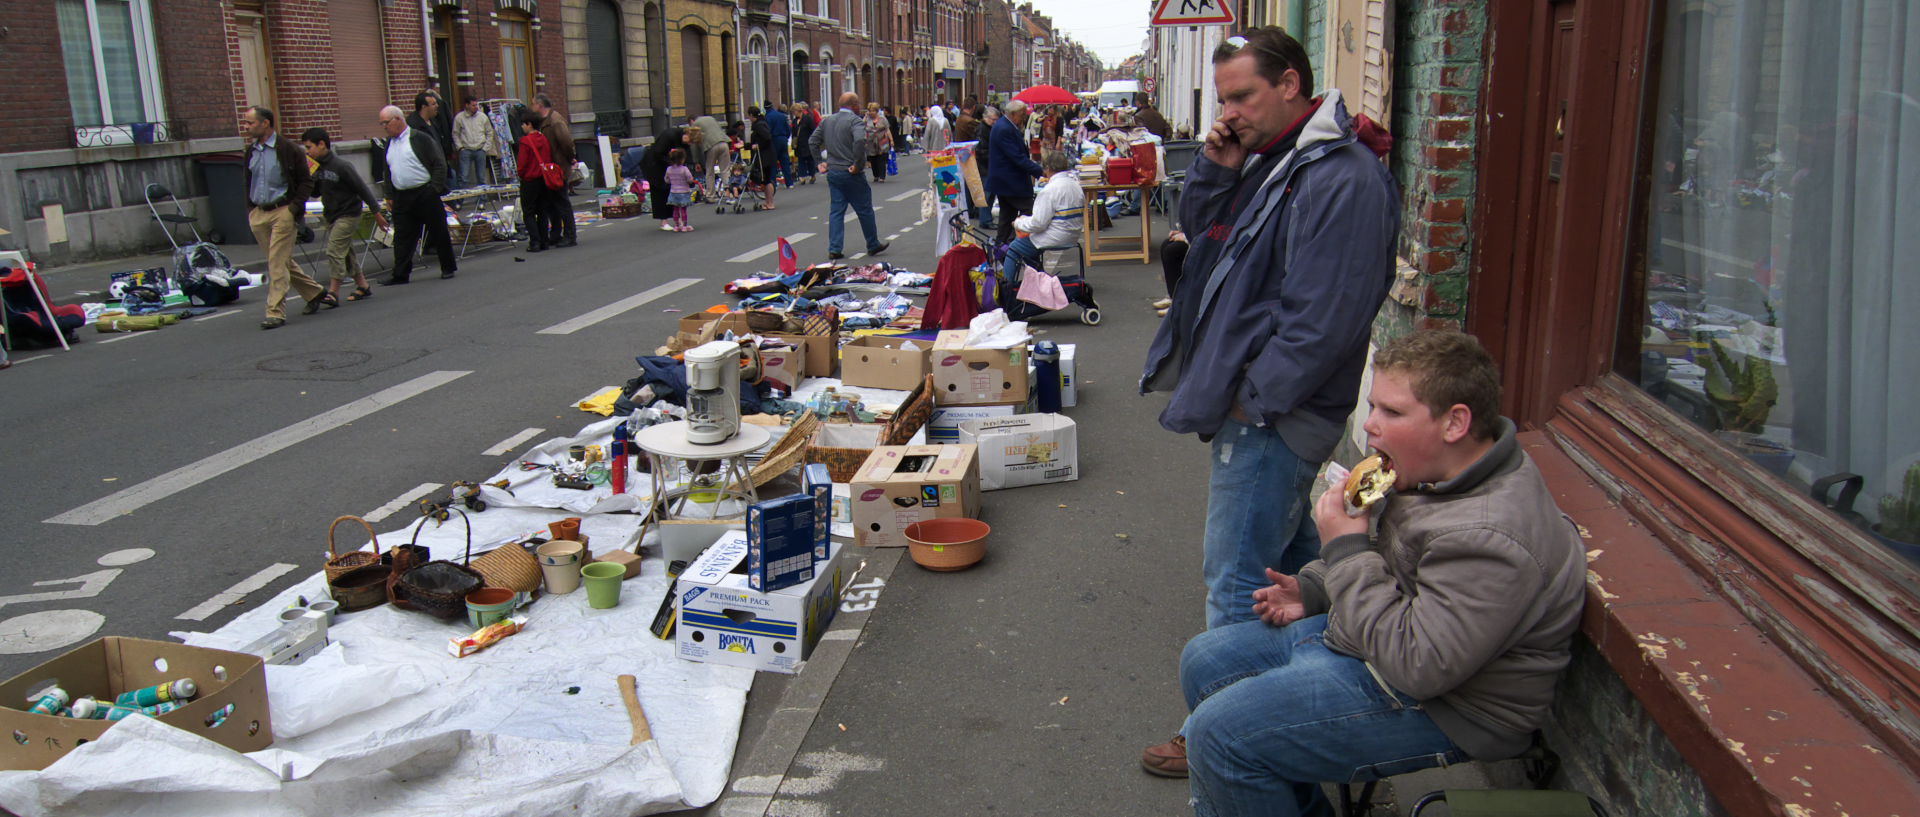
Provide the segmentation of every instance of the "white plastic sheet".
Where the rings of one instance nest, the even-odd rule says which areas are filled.
[[[150,719],[131,718],[42,771],[0,771],[0,807],[27,817],[112,814],[163,817],[337,815],[415,817],[422,813],[493,817],[562,813],[587,817],[622,817],[699,807],[715,800],[725,787],[753,674],[745,669],[682,661],[647,629],[667,586],[658,550],[648,547],[640,576],[624,582],[618,608],[589,609],[584,591],[544,598],[526,608],[528,629],[472,656],[458,660],[446,653],[447,640],[467,634],[468,626],[386,606],[339,616],[328,635],[334,644],[303,665],[270,667],[268,685],[276,743],[265,751],[243,754]],[[234,649],[276,628],[282,608],[326,596],[323,576],[316,574],[212,633],[175,633],[190,644]],[[534,533],[569,512],[509,505],[537,501],[540,492],[519,489],[484,513],[472,514],[474,555]],[[596,551],[632,545],[639,538],[641,516],[584,512],[582,526]],[[437,558],[463,559],[467,537],[458,517],[444,524],[427,523],[417,539]],[[616,678],[633,674],[656,739],[635,747]],[[561,455],[573,441],[610,435],[612,420],[536,448],[544,456]],[[383,547],[407,542],[412,536],[410,523],[378,536]],[[595,505],[608,501],[601,486]]]

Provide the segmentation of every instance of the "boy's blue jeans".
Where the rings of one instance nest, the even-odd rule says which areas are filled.
[[[1189,641],[1181,657],[1180,680],[1191,713],[1185,731],[1196,817],[1223,815],[1332,815],[1332,808],[1319,787],[1321,783],[1357,783],[1468,760],[1411,697],[1387,689],[1359,659],[1333,652],[1323,642],[1328,617],[1321,614],[1278,628],[1257,620],[1207,630]]]

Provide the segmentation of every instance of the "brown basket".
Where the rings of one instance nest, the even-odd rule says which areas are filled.
[[[464,224],[450,230],[450,238],[453,244],[478,244],[494,241],[495,233],[491,222],[481,219],[473,219]]]
[[[424,612],[444,619],[458,618],[466,613],[465,596],[486,584],[485,577],[467,564],[459,564],[446,560],[431,561],[418,566],[410,566],[410,559],[403,557],[395,559],[392,576],[387,585],[388,597],[396,607]],[[471,563],[471,527],[465,511],[454,509],[461,517],[466,528],[466,562]],[[411,544],[417,544],[418,535],[430,517],[423,516],[415,528]]]
[[[377,536],[370,524],[358,516],[344,515],[335,519],[330,526],[327,533],[329,558],[324,565],[324,573],[329,582],[356,569],[376,564],[380,561],[379,546]],[[359,523],[366,529],[375,548],[372,552],[357,550],[342,554],[338,552],[335,543],[335,530],[338,525],[349,520]]]
[[[877,443],[883,446],[907,444],[931,417],[934,407],[934,387],[931,375],[927,375],[887,423],[882,426]],[[850,482],[872,451],[872,447],[846,447],[810,445],[805,448],[805,462],[825,464],[835,482]]]
[[[752,470],[751,481],[756,488],[764,485],[773,479],[800,464],[807,451],[808,445],[821,423],[814,411],[806,410],[798,419],[794,421],[787,432]]]
[[[369,564],[349,571],[337,577],[329,577],[327,583],[330,596],[340,605],[340,612],[353,612],[378,606],[388,601],[387,582],[390,572],[389,568],[376,564]]]
[[[603,205],[601,209],[601,216],[606,219],[635,217],[643,213],[642,204],[638,202],[624,203],[613,205]]]
[[[487,586],[511,589],[517,592],[530,592],[541,586],[542,574],[537,559],[522,543],[511,542],[486,553],[471,562],[471,567],[480,573]]]

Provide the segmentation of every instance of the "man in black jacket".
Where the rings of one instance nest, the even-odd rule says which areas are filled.
[[[440,261],[442,279],[455,277],[457,266],[441,197],[447,189],[447,161],[434,135],[408,126],[399,107],[389,106],[380,111],[380,124],[389,137],[384,154],[387,170],[383,184],[393,214],[395,266],[392,276],[382,281],[383,285],[403,285],[410,282],[416,248],[424,231]]]
[[[266,331],[285,325],[284,304],[289,288],[295,288],[306,303],[304,314],[312,314],[323,305],[338,306],[337,301],[306,273],[292,257],[294,240],[313,184],[304,152],[296,144],[277,135],[275,113],[265,107],[253,106],[243,116],[251,142],[247,151],[247,195],[250,206],[249,223],[257,242],[267,249],[269,283],[265,319],[259,326]]]

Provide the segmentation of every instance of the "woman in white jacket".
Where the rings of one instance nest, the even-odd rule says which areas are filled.
[[[1016,238],[1009,244],[1003,271],[1003,280],[1017,287],[1023,265],[1042,269],[1041,251],[1072,247],[1080,243],[1084,217],[1084,195],[1072,160],[1065,152],[1047,152],[1042,158],[1043,186],[1034,201],[1033,214],[1018,217],[1014,223]]]

